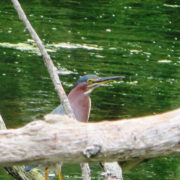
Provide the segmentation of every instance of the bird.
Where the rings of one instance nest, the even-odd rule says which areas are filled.
[[[94,89],[98,87],[106,84],[113,81],[122,79],[126,78],[123,76],[119,76],[107,77],[101,78],[96,75],[85,75],[81,77],[80,77],[78,81],[77,81],[72,89],[68,95],[68,99],[71,107],[75,116],[76,120],[77,120],[84,123],[88,122],[90,114],[91,108],[91,100],[90,95]],[[60,105],[55,108],[51,113],[52,114],[65,114],[65,111],[61,103]],[[28,171],[33,168],[30,167],[32,166],[27,166],[26,165],[25,170]],[[57,168],[58,169],[58,173],[59,179],[60,180],[62,179],[61,174],[59,169]],[[45,180],[47,179],[47,168],[45,168]]]
[[[76,120],[80,121],[81,122],[88,122],[91,109],[91,100],[90,95],[93,90],[98,87],[104,85],[109,82],[116,80],[122,79],[125,77],[123,76],[118,76],[101,78],[95,75],[85,75],[81,77],[80,77],[78,81],[76,83],[73,88],[68,95],[68,99],[74,114],[75,114]],[[65,112],[63,107],[60,103],[60,105],[54,109],[51,113],[52,114],[65,114]]]

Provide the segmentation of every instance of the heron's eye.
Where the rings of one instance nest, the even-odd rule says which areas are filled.
[[[88,79],[87,83],[88,82],[89,83],[93,83],[93,79]]]
[[[97,80],[99,79],[88,79],[87,81],[88,83],[92,83]]]

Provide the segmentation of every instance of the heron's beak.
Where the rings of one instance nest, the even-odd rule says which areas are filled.
[[[90,79],[89,81],[89,85],[87,86],[89,91],[90,88],[91,89],[93,89],[99,86],[101,86],[113,81],[118,80],[124,79],[126,77],[122,76],[117,76],[113,77],[108,77],[96,79]]]
[[[120,80],[126,78],[123,76],[116,76],[112,77],[109,77],[101,78],[93,82],[94,83],[99,85],[103,85],[110,82],[117,80]]]
[[[89,80],[88,84],[89,83],[87,87],[87,89],[85,93],[87,95],[89,95],[93,90],[94,89],[97,87],[104,85],[108,83],[116,80],[120,80],[126,78],[123,76],[117,76],[113,77],[108,77],[96,79],[89,79],[88,82]]]

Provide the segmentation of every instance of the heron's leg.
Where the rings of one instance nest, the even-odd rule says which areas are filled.
[[[45,180],[49,179],[48,178],[48,168],[45,168]]]
[[[58,173],[59,180],[62,180],[61,169],[61,164],[59,168],[59,164],[56,164],[56,168]]]

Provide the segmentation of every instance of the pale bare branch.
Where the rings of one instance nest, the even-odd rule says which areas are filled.
[[[12,176],[19,180],[44,180],[43,176],[40,173],[39,174],[35,168],[33,171],[25,173],[24,170],[24,166],[14,166],[12,167],[5,167],[5,170]],[[0,130],[5,130],[6,128],[6,126],[3,120],[1,114],[0,117]]]
[[[34,41],[37,43],[37,47],[38,46],[43,57],[44,61],[54,85],[60,100],[60,101],[62,104],[67,115],[75,119],[75,117],[73,113],[72,109],[70,105],[65,92],[62,86],[59,78],[57,72],[57,70],[53,63],[42,42],[38,35],[30,23],[25,14],[18,0],[11,0],[19,16],[20,20],[22,20]]]
[[[157,115],[111,122],[106,121],[97,123],[82,123],[74,121],[65,116],[53,115],[49,115],[46,117],[46,121],[34,121],[19,129],[5,130],[0,132],[0,166],[7,166],[19,164],[54,164],[60,162],[71,162],[76,163],[96,161],[98,162],[103,161],[108,162],[117,161],[127,161],[135,159],[144,159],[151,158],[173,154],[180,154],[180,109]]]

